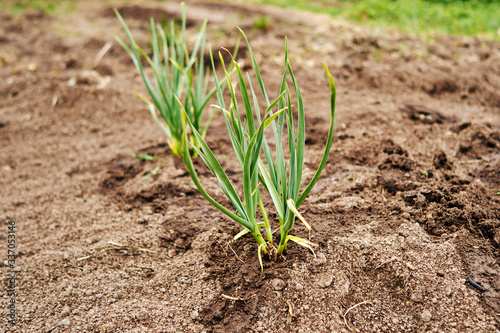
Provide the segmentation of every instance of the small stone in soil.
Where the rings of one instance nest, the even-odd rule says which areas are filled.
[[[284,281],[280,279],[277,278],[272,281],[272,285],[274,289],[274,290],[279,291],[283,290],[287,285],[288,284]]]
[[[333,280],[333,275],[328,273],[323,273],[318,276],[316,283],[319,287],[324,288],[330,286]]]
[[[421,317],[422,321],[428,322],[427,321],[431,320],[432,316],[431,312],[428,310],[424,310],[421,315]]]
[[[414,271],[416,269],[414,265],[408,262],[407,261],[406,265],[410,270]]]
[[[445,273],[443,270],[438,270],[437,272],[437,276],[438,275],[442,277],[446,274]]]
[[[195,310],[191,313],[191,317],[194,321],[199,315],[199,312],[196,310]]]
[[[325,264],[327,260],[325,254],[323,253],[318,253],[317,257],[314,259],[313,260],[314,264],[318,266]]]
[[[68,317],[66,316],[70,315],[71,311],[69,307],[69,306],[66,305],[62,310],[61,312],[61,316],[64,317]]]

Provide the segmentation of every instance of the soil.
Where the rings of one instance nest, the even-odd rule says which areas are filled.
[[[135,92],[145,90],[127,54],[113,41],[113,34],[124,35],[111,9],[117,5],[141,45],[148,45],[147,18],[178,19],[181,10],[177,1],[122,4],[100,1],[79,2],[74,13],[52,17],[39,12],[28,12],[22,18],[0,13],[0,185],[2,264],[2,326],[18,332],[496,332],[500,331],[500,44],[474,37],[431,36],[425,40],[388,30],[370,30],[324,16],[244,4],[220,4],[210,1],[187,2],[190,33],[194,33],[205,17],[209,19],[209,44],[231,48],[238,36],[237,25],[247,32],[269,91],[277,94],[281,78],[284,38],[288,36],[290,59],[304,96],[307,132],[305,177],[311,177],[320,159],[328,128],[329,86],[321,65],[325,62],[335,77],[338,92],[335,140],[327,168],[301,210],[313,229],[310,234],[298,223],[292,233],[320,244],[314,253],[293,243],[282,261],[266,261],[261,273],[253,238],[231,239],[241,228],[201,198],[180,161],[171,155],[164,136]],[[241,171],[233,154],[223,121],[218,114],[206,138],[236,184]],[[14,270],[18,285],[15,326],[8,323],[9,282],[7,254],[9,220],[15,222],[17,257]],[[218,201],[228,204],[209,171],[197,160],[201,180]],[[129,152],[154,154],[164,162],[144,161],[133,158]],[[252,27],[261,16],[269,18],[265,31]],[[238,56],[246,70],[250,69],[247,51]],[[144,181],[143,177],[159,164],[163,169]],[[470,278],[487,289],[482,292],[466,281]],[[108,42],[112,45],[101,58],[98,53]]]

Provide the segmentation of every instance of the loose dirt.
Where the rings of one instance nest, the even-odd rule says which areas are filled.
[[[231,241],[240,228],[201,198],[180,161],[171,155],[164,136],[134,92],[145,90],[127,54],[113,41],[113,34],[124,35],[108,1],[81,1],[74,13],[51,17],[35,11],[16,18],[5,12],[0,14],[0,201],[3,286],[9,286],[7,261],[8,221],[15,221],[17,258],[15,272],[19,287],[16,301],[17,325],[8,324],[7,288],[2,288],[2,326],[23,332],[498,332],[500,325],[500,44],[476,38],[437,36],[422,40],[391,31],[369,30],[323,16],[240,4],[217,4],[211,1],[187,3],[190,32],[194,33],[205,17],[209,20],[209,40],[214,49],[233,46],[238,36],[236,25],[247,31],[269,91],[277,95],[281,78],[285,35],[289,42],[289,55],[304,96],[307,132],[305,177],[310,179],[320,159],[328,128],[329,87],[321,65],[324,61],[335,76],[338,91],[335,140],[330,159],[322,177],[300,210],[313,228],[310,234],[299,223],[292,233],[320,244],[314,255],[304,248],[291,244],[284,260],[265,262],[261,273],[255,245],[249,237]],[[158,20],[180,18],[180,4],[144,1],[139,4],[117,5],[141,45],[148,44],[147,18],[153,16]],[[236,184],[241,170],[234,157],[223,121],[218,114],[206,138]],[[210,173],[198,159],[196,163],[201,178],[215,198],[228,204]],[[143,177],[160,163],[134,159],[129,152],[153,154],[163,159],[160,172],[144,181]],[[265,30],[254,29],[254,21],[267,16],[269,24]],[[251,69],[247,51],[238,55],[245,71]],[[487,289],[482,293],[466,281],[469,277]],[[108,42],[112,45],[101,58],[98,53]]]

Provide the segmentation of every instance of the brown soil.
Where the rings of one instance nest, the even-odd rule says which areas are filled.
[[[123,34],[109,3],[86,0],[75,13],[53,18],[34,11],[18,19],[2,12],[0,20],[0,150],[1,154],[0,199],[3,286],[7,286],[7,220],[16,221],[16,272],[19,288],[16,300],[17,326],[8,325],[6,288],[2,288],[1,326],[25,332],[320,332],[498,332],[500,325],[500,44],[474,38],[435,37],[426,42],[391,31],[372,31],[320,16],[270,8],[197,2],[188,2],[190,28],[193,32],[206,16],[209,20],[209,38],[214,48],[234,45],[237,24],[248,33],[269,90],[276,94],[279,88],[285,34],[289,40],[290,57],[305,99],[307,129],[306,176],[311,177],[320,158],[328,126],[329,94],[321,62],[325,61],[335,76],[338,90],[337,117],[334,148],[324,174],[301,209],[313,228],[310,238],[319,245],[315,256],[304,248],[291,244],[285,261],[265,263],[261,273],[254,244],[249,237],[231,242],[239,227],[202,199],[179,160],[170,155],[164,136],[134,92],[145,90],[127,55],[112,39],[113,34]],[[179,3],[145,2],[119,8],[142,45],[147,45],[147,18],[179,18]],[[240,171],[232,152],[223,121],[216,117],[207,139],[236,183]],[[131,158],[130,152],[154,154],[164,159],[162,170],[146,182],[141,178],[158,164]],[[202,180],[216,198],[225,201],[208,171],[197,161]],[[252,23],[262,15],[272,18],[266,31],[255,30]],[[108,42],[114,43],[102,59],[96,59],[97,53]],[[465,281],[470,277],[488,290],[481,292]],[[308,238],[308,232],[299,224],[292,234]],[[241,53],[240,59],[248,69],[248,54]]]

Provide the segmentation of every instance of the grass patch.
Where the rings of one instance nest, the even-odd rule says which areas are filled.
[[[335,1],[327,0],[250,0],[254,3],[274,5],[287,8],[293,8],[318,13],[325,13],[335,17],[349,20],[373,27],[394,27],[404,32],[418,35],[436,32],[457,35],[467,35],[471,36],[480,35],[494,39],[500,40],[500,2],[492,0],[414,0],[410,1],[404,0],[339,0]]]
[[[12,13],[17,16],[22,15],[25,11],[30,10],[40,10],[49,15],[56,14],[60,14],[69,12],[75,8],[75,0],[7,0],[0,2],[0,9],[7,9]]]

